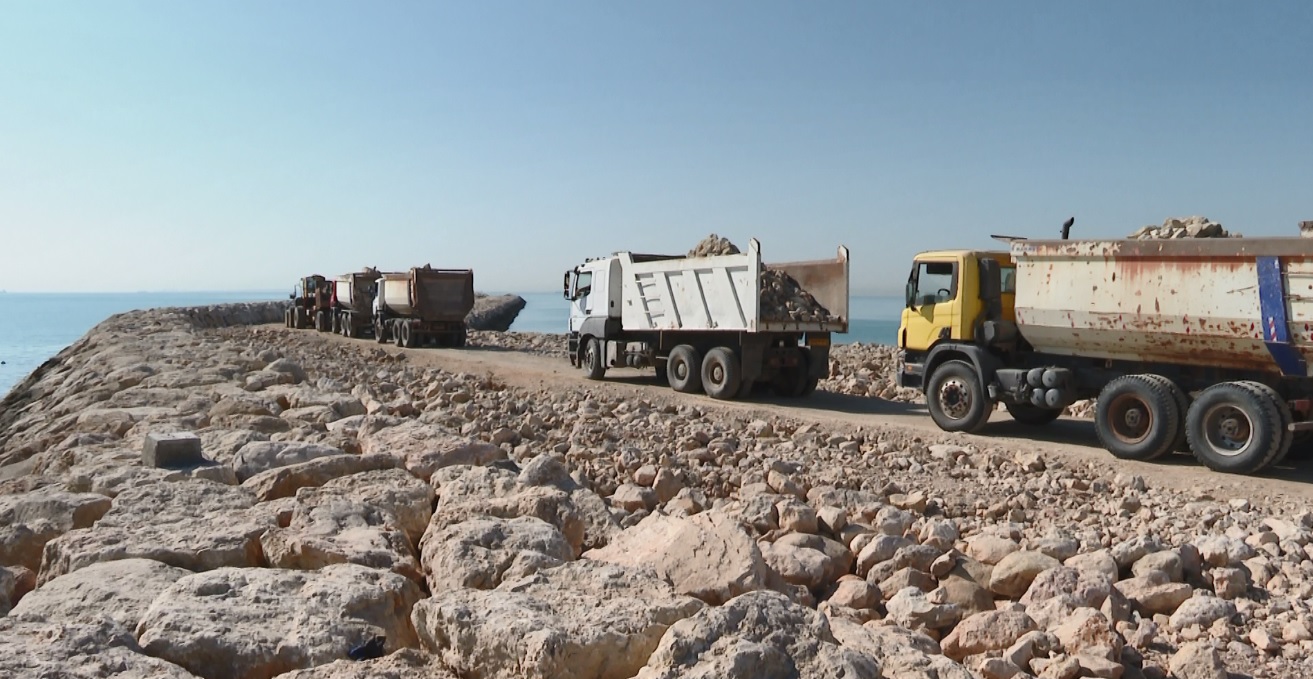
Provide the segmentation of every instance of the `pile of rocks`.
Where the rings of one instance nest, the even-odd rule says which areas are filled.
[[[764,269],[761,273],[761,319],[767,321],[792,321],[800,323],[821,323],[839,320],[787,273],[773,269]],[[737,255],[741,251],[728,239],[713,233],[705,238],[687,253],[689,257],[708,257],[720,255]]]
[[[692,249],[688,253],[687,257],[701,257],[720,256],[740,254],[740,250],[727,238],[719,236],[713,233],[708,236],[701,241]]]
[[[675,394],[654,396],[561,383],[518,389],[490,375],[450,374],[365,345],[318,343],[279,328],[194,329],[144,312],[107,321],[24,390],[19,412],[1,434],[0,537],[0,661],[0,675],[56,670],[96,677],[115,671],[166,677],[379,676],[407,671],[424,676],[616,677],[765,676],[785,664],[799,677],[1163,677],[1226,676],[1224,668],[1266,676],[1307,676],[1313,638],[1313,514],[1280,497],[1251,502],[1164,491],[1146,481],[950,435],[927,437],[882,426],[851,429],[784,418],[755,419]],[[206,462],[172,469],[145,465],[141,449],[150,433],[194,431]]]
[[[919,390],[899,388],[896,383],[899,349],[893,346],[876,344],[854,343],[831,346],[830,376],[818,383],[818,389],[830,392],[856,396],[880,398],[891,401],[920,403],[925,400]]]
[[[762,270],[761,291],[761,318],[767,321],[789,321],[809,323],[838,321],[835,317],[794,279],[782,271],[767,268]]]
[[[480,293],[476,297],[475,305],[466,318],[466,326],[471,330],[504,332],[509,330],[520,312],[526,305],[526,300],[517,295],[503,295],[491,296]]]
[[[1243,234],[1235,233],[1230,233],[1220,224],[1201,216],[1194,216],[1186,218],[1167,218],[1161,226],[1155,225],[1146,225],[1128,236],[1129,239],[1165,239],[1188,238],[1240,238]]]

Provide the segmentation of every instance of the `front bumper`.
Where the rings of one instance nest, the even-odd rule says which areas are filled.
[[[898,387],[903,388],[922,389],[924,382],[924,365],[917,363],[906,363],[903,357],[899,357],[897,364],[897,368],[896,383]]]

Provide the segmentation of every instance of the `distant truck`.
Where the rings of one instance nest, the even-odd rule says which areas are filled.
[[[732,399],[750,392],[754,385],[769,385],[779,396],[798,397],[812,393],[820,379],[828,376],[831,334],[848,331],[849,269],[847,248],[840,246],[837,259],[765,265],[761,262],[759,241],[753,239],[745,253],[698,257],[636,254],[627,251],[587,261],[564,274],[564,297],[571,301],[568,344],[571,365],[582,368],[590,379],[602,379],[610,367],[654,368],[676,392],[703,392],[715,399]],[[784,277],[802,287],[826,313],[791,313],[782,305],[763,302],[763,293]]]
[[[331,331],[333,326],[333,307],[334,287],[333,282],[320,275],[316,274],[302,278],[289,298],[292,302],[285,312],[285,326],[300,329],[311,327],[321,331]]]
[[[403,347],[417,347],[432,344],[448,347],[464,347],[467,335],[465,320],[475,303],[472,269],[434,269],[427,265],[411,269],[407,272],[382,274],[377,283],[377,292],[373,304],[375,340],[382,343],[390,340]]]
[[[1297,437],[1306,439],[1313,426],[1313,384],[1309,366],[1313,341],[1313,238],[1214,238],[1159,240],[1034,240],[1002,238],[1010,242],[1010,252],[959,250],[923,252],[914,257],[900,329],[899,385],[923,390],[931,417],[945,431],[974,432],[982,427],[1000,402],[1018,422],[1040,426],[1058,418],[1066,406],[1079,399],[1097,398],[1094,423],[1100,444],[1118,458],[1148,461],[1176,450],[1190,450],[1206,467],[1223,472],[1254,473],[1282,460]]]
[[[372,335],[374,330],[373,303],[377,293],[378,281],[381,275],[376,269],[369,268],[362,271],[338,276],[335,282],[335,289],[333,301],[334,317],[333,329],[345,337],[357,338]]]

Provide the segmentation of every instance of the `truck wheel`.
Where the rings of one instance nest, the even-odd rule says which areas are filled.
[[[689,345],[677,345],[671,352],[667,360],[667,375],[669,384],[674,391],[682,393],[692,393],[701,390],[701,357],[697,350]]]
[[[377,343],[386,343],[387,339],[386,328],[381,321],[375,321],[374,328],[375,339]]]
[[[1279,399],[1242,381],[1215,385],[1205,390],[1191,406],[1187,418],[1187,434],[1196,458],[1211,469],[1224,472],[1246,474],[1258,471],[1277,459],[1288,441]]]
[[[1281,418],[1281,430],[1283,437],[1280,449],[1274,459],[1263,467],[1264,468],[1280,463],[1287,457],[1294,445],[1296,432],[1290,431],[1289,425],[1294,422],[1293,413],[1285,399],[1273,388],[1263,383],[1251,381],[1244,381],[1239,383],[1251,389],[1267,395],[1275,405]]]
[[[1095,415],[1095,427],[1100,443],[1117,458],[1132,460],[1152,460],[1170,452],[1174,446],[1182,415],[1177,401],[1169,389],[1158,380],[1146,375],[1129,375],[1115,379],[1104,387],[1097,400]]]
[[[741,385],[741,367],[737,356],[731,349],[724,347],[716,347],[708,351],[703,360],[701,368],[701,379],[703,388],[706,394],[714,399],[725,400],[733,399],[737,394]]]
[[[1040,426],[1048,424],[1059,418],[1064,410],[1060,409],[1040,408],[1029,403],[1005,403],[1008,412],[1014,420],[1022,424]]]
[[[292,312],[291,309],[286,309],[284,315],[284,323],[286,328],[292,328],[292,323],[291,316]]]
[[[454,336],[453,346],[457,348],[462,348],[466,346],[468,338],[468,330],[463,326]]]
[[[594,337],[588,339],[584,346],[581,361],[581,365],[588,379],[595,380],[600,380],[604,377],[606,370],[604,348],[600,339]]]
[[[1180,414],[1178,430],[1172,446],[1170,452],[1191,452],[1186,435],[1185,415],[1188,411],[1190,403],[1189,396],[1175,382],[1164,376],[1153,374],[1146,374],[1145,377],[1157,381],[1170,391],[1178,405]]]
[[[927,407],[936,424],[944,431],[968,433],[978,431],[988,420],[992,411],[978,375],[970,364],[960,361],[948,361],[936,368],[930,378],[926,392]]]
[[[411,347],[411,329],[409,323],[403,323],[399,324],[394,332],[395,336],[395,342],[396,346],[406,348]]]

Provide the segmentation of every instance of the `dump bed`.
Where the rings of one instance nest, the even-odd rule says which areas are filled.
[[[376,272],[358,272],[339,276],[336,281],[336,295],[338,304],[343,308],[357,313],[368,313],[371,309],[375,293],[375,286],[380,275]]]
[[[755,332],[786,331],[813,331],[846,332],[848,325],[848,250],[840,245],[836,259],[762,265],[759,241],[752,239],[745,253],[704,257],[651,257],[622,253],[617,254],[623,286],[621,297],[621,323],[624,330],[721,330]],[[769,277],[768,270],[780,271],[792,277],[830,313],[818,317],[794,318],[762,308],[763,276]]]
[[[1308,375],[1308,360],[1313,357],[1313,239],[1298,238],[1230,239],[1198,239],[1090,241],[1013,241],[1012,254],[1016,265],[1016,317],[1021,334],[1037,351],[1064,355],[1209,366],[1294,375]]]
[[[463,320],[474,306],[473,271],[466,269],[448,269],[414,268],[408,272],[396,274],[384,274],[380,280],[384,308],[394,315],[428,321],[454,322]]]

